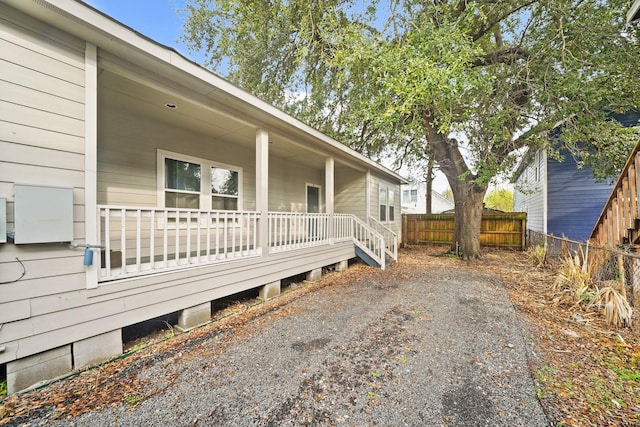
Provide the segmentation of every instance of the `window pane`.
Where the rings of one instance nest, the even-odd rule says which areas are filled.
[[[382,205],[386,205],[387,203],[387,197],[386,188],[382,188],[382,186],[379,190],[379,204]]]
[[[199,192],[200,188],[201,168],[199,164],[190,163],[173,159],[165,158],[165,188],[178,190]]]
[[[197,194],[180,193],[170,192],[166,191],[165,194],[165,207],[170,208],[197,209],[199,209],[199,195]]]
[[[393,206],[395,204],[394,199],[394,192],[393,190],[389,190],[388,195],[389,193],[389,200],[388,204],[391,206]]]
[[[380,205],[380,218],[379,216],[380,221],[386,221],[386,206],[384,205]]]
[[[238,196],[238,172],[222,168],[212,167],[211,170],[211,188],[212,194],[221,194],[225,195]]]
[[[226,197],[212,196],[212,210],[238,210],[238,199],[233,197]]]
[[[394,222],[395,220],[394,207],[395,206],[391,205],[389,207],[389,222]]]

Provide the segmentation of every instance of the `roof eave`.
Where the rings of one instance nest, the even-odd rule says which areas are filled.
[[[640,19],[640,0],[635,0],[632,5],[627,14],[626,18],[629,23],[637,20]]]

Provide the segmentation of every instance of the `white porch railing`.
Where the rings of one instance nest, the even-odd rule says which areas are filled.
[[[385,249],[385,243],[384,236],[376,231],[363,221],[354,215],[352,216],[353,226],[353,239],[355,244],[364,252],[380,265],[380,269],[384,270],[386,262]]]
[[[397,233],[390,229],[373,217],[369,216],[369,222],[373,227],[377,231],[382,234],[385,240],[386,248],[386,253],[396,262],[398,258],[398,238]]]
[[[268,215],[269,252],[272,253],[326,244],[330,244],[330,218],[327,214],[311,213],[270,212]]]
[[[258,226],[259,216],[258,212],[208,211],[177,209],[159,209],[142,207],[98,205],[98,233],[102,250],[97,260],[100,282],[108,281],[197,266],[262,256],[262,245],[258,240]],[[272,253],[295,250],[338,242],[351,241],[384,269],[385,265],[385,237],[354,215],[346,214],[314,214],[274,212],[268,214],[268,251]]]
[[[385,267],[385,243],[384,236],[369,226],[354,215],[348,214],[313,214],[281,212],[272,212],[268,214],[269,222],[269,252],[274,253],[337,242],[352,241],[384,270]]]
[[[163,209],[99,205],[98,233],[103,256],[98,257],[99,278],[101,282],[152,273],[180,269],[197,265],[260,256],[261,250],[257,244],[257,232],[258,212],[208,211],[177,209]]]

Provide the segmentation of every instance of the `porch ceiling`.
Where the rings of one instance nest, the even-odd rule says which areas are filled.
[[[192,99],[187,95],[179,93],[169,85],[164,91],[160,85],[146,84],[119,74],[110,70],[101,70],[99,77],[99,107],[104,113],[112,110],[144,120],[162,122],[171,126],[200,134],[209,139],[214,139],[253,149],[255,145],[256,126],[219,109],[214,105],[207,105]],[[276,133],[270,133],[270,156],[285,159],[291,162],[313,168],[323,168],[326,156],[319,153]],[[168,108],[166,104],[174,104],[176,108]]]

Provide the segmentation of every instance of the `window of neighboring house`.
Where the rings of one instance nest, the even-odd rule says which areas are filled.
[[[379,220],[382,222],[386,222],[387,218],[387,189],[381,185],[380,184],[379,191]]]
[[[414,189],[410,190],[410,201],[414,203],[417,202],[417,194],[418,190],[417,189]]]
[[[388,221],[391,222],[395,222],[395,208],[394,191],[390,189],[388,191]]]
[[[158,203],[164,203],[165,208],[176,208],[210,210],[241,210],[242,168],[222,164],[207,160],[158,150],[158,165],[162,165],[162,169],[158,171],[163,196]]]
[[[538,161],[538,180],[539,182],[542,178],[543,169],[544,163],[544,154],[541,152],[539,152]]]
[[[540,157],[540,153],[538,150],[535,155],[534,164],[534,181],[537,182],[539,181],[540,177],[540,172],[539,167],[540,163],[539,159]]]

